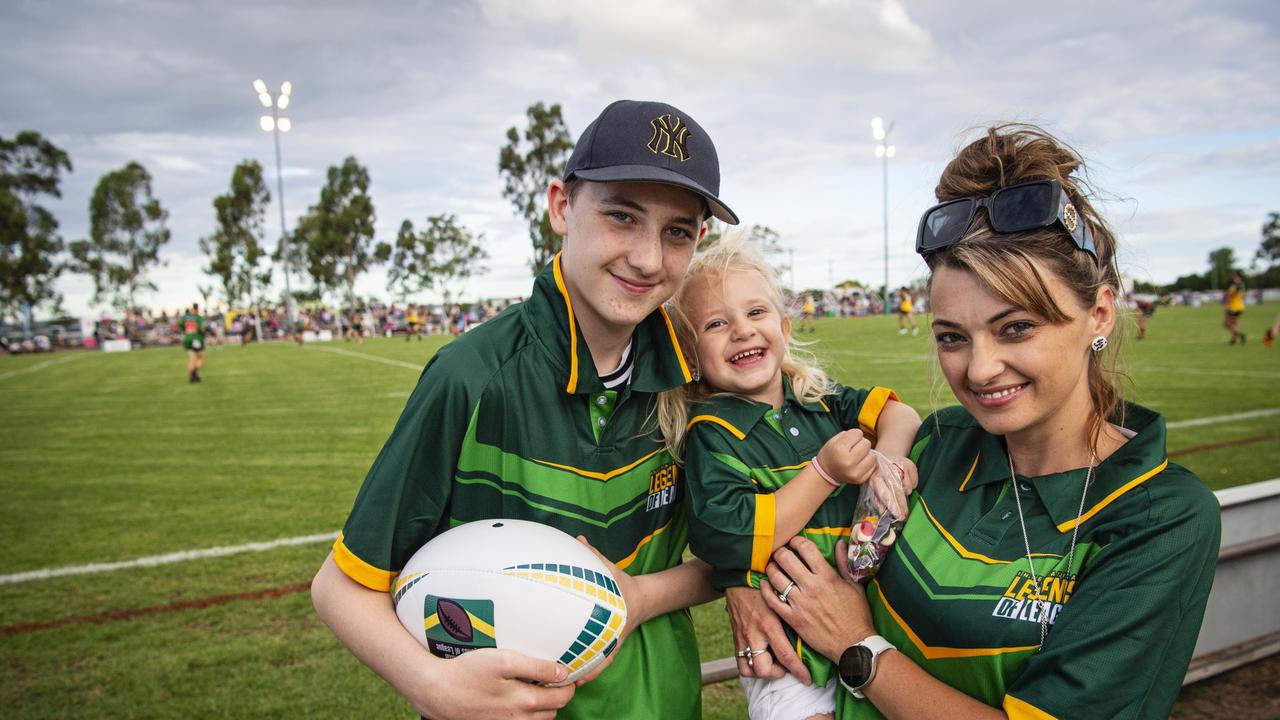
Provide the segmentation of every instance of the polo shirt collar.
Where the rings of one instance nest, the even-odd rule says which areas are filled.
[[[1115,500],[1156,475],[1167,467],[1165,419],[1159,414],[1142,406],[1126,403],[1124,428],[1137,433],[1096,468],[1081,512],[1081,492],[1087,470],[1083,468],[1034,478],[1029,484],[1060,532],[1071,532],[1079,521],[1082,525]],[[1009,461],[1002,436],[994,436],[984,432],[979,454],[960,489],[963,493],[975,487],[1008,481],[1009,476]],[[1027,479],[1019,473],[1018,479]]]
[[[532,294],[527,302],[526,319],[531,334],[541,346],[557,374],[560,385],[568,394],[588,394],[602,392],[605,388],[597,373],[587,344],[576,321],[561,268],[561,257],[558,252],[553,261],[537,275]],[[659,392],[679,386],[692,380],[673,327],[665,310],[661,307],[637,324],[632,343],[635,363],[629,388],[641,392]]]
[[[773,410],[770,404],[752,400],[735,395],[724,393],[711,396],[700,405],[696,414],[711,414],[731,424],[745,436],[750,434],[756,423],[760,422],[768,411]],[[821,413],[830,412],[829,408],[821,401],[810,403],[802,403],[795,396],[788,378],[784,374],[783,379],[784,398],[783,407],[793,405],[808,411]]]

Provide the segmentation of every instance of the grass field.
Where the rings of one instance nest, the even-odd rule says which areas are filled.
[[[368,466],[387,436],[424,364],[443,341],[370,340],[359,348],[349,343],[211,348],[201,385],[188,385],[181,350],[159,349],[119,354],[71,353],[0,358],[0,568],[1,575],[331,532],[340,526]],[[413,717],[408,705],[341,648],[314,616],[304,587],[327,552],[325,543],[313,543],[149,567],[0,584],[0,703],[6,717]],[[1167,415],[1170,453],[1216,489],[1280,476],[1280,348],[1263,349],[1261,333],[1280,306],[1252,307],[1243,319],[1249,345],[1228,348],[1218,308],[1162,308],[1152,321],[1147,340],[1127,343],[1136,399]],[[820,320],[814,349],[845,383],[891,385],[923,415],[953,400],[931,368],[928,339],[897,336],[891,319]],[[732,651],[721,602],[694,610],[704,661]],[[708,719],[744,716],[735,682],[707,689],[704,705]]]

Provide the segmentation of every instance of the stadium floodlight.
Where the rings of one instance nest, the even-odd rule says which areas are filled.
[[[876,117],[871,120],[872,137],[879,142],[875,149],[875,157],[882,159],[884,218],[884,269],[883,310],[886,315],[890,314],[889,263],[889,209],[888,160],[896,154],[896,148],[887,142],[890,134],[893,129],[893,121],[886,125],[882,117]]]
[[[292,90],[292,83],[286,80],[281,84],[279,96],[272,98],[265,83],[262,79],[254,80],[253,86],[263,106],[271,109],[271,115],[261,115],[260,126],[262,130],[273,134],[277,172],[278,202],[280,216],[282,261],[284,265],[284,271],[286,298],[286,310],[290,331],[295,328],[296,314],[294,300],[291,290],[289,238],[286,226],[280,142],[280,133],[291,131],[291,120],[287,117],[282,117],[280,112],[288,107]]]

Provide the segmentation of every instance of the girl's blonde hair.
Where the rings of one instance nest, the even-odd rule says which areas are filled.
[[[789,318],[793,313],[786,305],[775,271],[740,233],[721,237],[708,247],[701,249],[692,261],[682,286],[666,305],[679,342],[692,369],[701,366],[696,347],[697,332],[692,323],[687,294],[695,282],[720,280],[723,284],[731,273],[754,272],[765,282],[768,297],[781,317]],[[660,393],[656,410],[658,428],[662,435],[665,446],[678,461],[681,457],[691,408],[699,402],[719,393],[701,378],[691,383]],[[794,396],[803,403],[812,403],[833,392],[833,384],[811,353],[798,346],[798,341],[789,339],[782,358],[781,372],[790,383]]]

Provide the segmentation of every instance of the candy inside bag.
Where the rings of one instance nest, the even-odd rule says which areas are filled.
[[[847,562],[852,577],[857,582],[866,583],[874,576],[897,540],[907,517],[906,489],[903,484],[903,474],[897,466],[873,449],[879,465],[871,480],[861,485],[858,504],[850,531]]]

